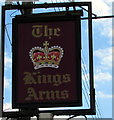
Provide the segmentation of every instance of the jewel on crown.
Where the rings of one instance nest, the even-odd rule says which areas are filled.
[[[63,56],[63,48],[62,48],[59,46],[53,46],[50,48],[48,48],[49,44],[48,41],[45,41],[43,44],[44,48],[38,47],[40,46],[35,47],[30,50],[29,55],[33,63],[34,67],[34,69],[37,69],[46,67],[59,68],[59,66],[61,59]]]

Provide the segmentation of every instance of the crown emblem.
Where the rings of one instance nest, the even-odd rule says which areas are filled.
[[[45,41],[43,44],[44,48],[38,47],[40,46],[35,47],[30,50],[29,55],[33,63],[34,67],[34,69],[37,69],[46,67],[59,68],[59,66],[61,59],[63,56],[63,49],[59,46],[53,46],[50,48],[48,48],[49,44],[48,41]]]

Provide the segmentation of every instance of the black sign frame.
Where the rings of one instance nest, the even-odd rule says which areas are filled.
[[[55,3],[49,4],[51,3],[42,4],[22,5],[24,6],[16,5],[8,5],[2,6],[2,22],[1,37],[1,41],[3,53],[2,56],[3,62],[4,60],[4,50],[5,32],[5,27],[6,11],[11,10],[20,10],[21,14],[24,15],[22,9],[40,8],[50,8],[61,7],[65,7],[67,11],[66,13],[66,10],[64,15],[69,14],[68,8],[71,7],[76,8],[74,7],[86,6],[88,10],[88,12],[87,17],[84,16],[80,19],[83,20],[87,20],[88,24],[88,34],[89,52],[89,66],[90,86],[90,107],[85,109],[81,109],[61,110],[50,110],[51,113],[53,113],[53,115],[76,115],[74,116],[83,115],[94,115],[96,114],[95,103],[95,90],[94,85],[93,68],[93,49],[92,32],[92,18],[93,20],[92,13],[92,3],[90,2],[74,2],[70,3]],[[10,112],[8,111],[2,111],[2,117],[11,117],[11,118],[23,116],[37,116],[38,114],[38,112],[41,113],[49,113],[49,110],[39,111],[36,112],[32,111],[27,112],[19,111]],[[3,73],[2,77],[3,85],[4,83],[4,73]],[[2,65],[3,72],[4,72],[4,61]],[[77,11],[78,10],[74,11],[74,12],[76,16]],[[4,89],[4,88],[2,85],[2,94]],[[3,99],[6,99],[3,97],[2,101],[3,103]],[[56,15],[58,14],[56,11]],[[46,14],[47,16],[47,13]],[[3,106],[2,107],[3,109]]]

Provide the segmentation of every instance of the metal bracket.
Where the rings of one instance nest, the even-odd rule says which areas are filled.
[[[2,35],[1,42],[2,46],[4,46],[4,43],[5,39],[4,41],[5,37],[4,39],[5,33],[4,29],[5,27],[5,12],[6,10],[10,10],[19,9],[21,12],[23,16],[25,14],[22,11],[22,9],[26,9],[41,8],[45,8],[62,7],[66,7],[67,12],[68,10],[68,8],[71,7],[87,6],[88,8],[88,27],[89,29],[88,33],[89,39],[89,71],[90,77],[89,75],[90,81],[90,109],[84,109],[68,110],[51,110],[39,111],[39,113],[45,113],[49,112],[53,114],[54,115],[94,115],[96,114],[95,105],[95,91],[94,87],[93,70],[93,51],[92,34],[92,7],[91,2],[74,2],[70,3],[51,3],[53,4],[49,3],[43,4],[21,5],[17,4],[19,5],[6,5],[2,7],[2,27],[1,31]],[[36,115],[34,116],[38,115],[38,111],[34,111],[24,112],[24,113],[20,111],[16,112],[4,112],[3,110],[3,117],[12,117],[16,116],[14,117],[23,116],[29,116],[27,115],[31,116]],[[4,90],[4,89],[3,85],[2,88],[2,94]],[[2,77],[2,81],[4,82],[4,77]],[[4,57],[1,59],[4,61]],[[4,76],[4,73],[1,75]],[[4,52],[3,54],[2,56],[4,56]],[[4,51],[4,48],[2,48],[3,50]],[[4,67],[4,62],[3,64]]]

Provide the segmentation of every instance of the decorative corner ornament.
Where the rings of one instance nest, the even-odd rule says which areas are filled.
[[[41,68],[49,67],[54,68],[59,68],[59,66],[61,59],[63,56],[63,48],[62,48],[59,46],[53,46],[50,48],[48,48],[49,44],[48,41],[45,41],[43,44],[44,48],[42,48],[38,46],[31,49],[29,53],[30,59],[32,60],[34,67],[35,70]]]

